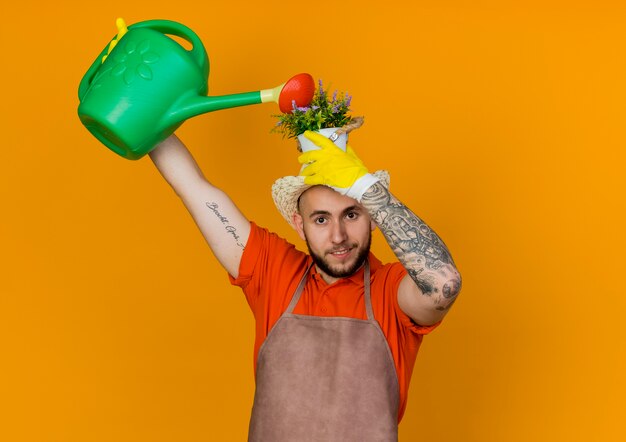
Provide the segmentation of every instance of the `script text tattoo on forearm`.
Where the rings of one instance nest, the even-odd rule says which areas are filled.
[[[230,225],[228,218],[222,215],[219,211],[219,207],[217,203],[213,202],[207,202],[206,205],[216,216],[225,227],[226,232],[232,236],[235,240],[237,245],[242,248],[245,246],[241,243],[240,238],[235,227]]]

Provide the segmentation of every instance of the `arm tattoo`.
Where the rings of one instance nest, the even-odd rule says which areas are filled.
[[[226,232],[232,236],[235,239],[237,246],[241,247],[242,249],[246,247],[241,243],[240,238],[235,227],[230,225],[228,218],[222,215],[219,211],[219,207],[217,203],[213,202],[206,202],[206,206],[211,210],[225,227]]]
[[[376,183],[366,191],[362,199],[362,204],[370,213],[397,257],[407,270],[410,276],[423,293],[428,296],[441,292],[439,297],[442,305],[438,306],[438,310],[445,310],[450,307],[460,290],[461,283],[453,260],[446,246],[436,233],[423,221],[398,200],[380,183]]]

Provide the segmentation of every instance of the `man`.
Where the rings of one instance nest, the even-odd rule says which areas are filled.
[[[289,243],[246,219],[226,194],[208,182],[183,144],[173,135],[150,153],[151,159],[185,204],[217,258],[230,275],[231,282],[243,289],[256,321],[255,364],[256,390],[249,432],[249,441],[397,441],[397,426],[405,410],[410,377],[422,338],[439,324],[460,291],[461,279],[447,248],[435,232],[388,191],[389,176],[384,170],[370,174],[349,146],[345,152],[320,134],[306,132],[305,136],[321,148],[300,155],[299,160],[304,166],[299,176],[279,179],[271,190],[278,209],[306,243],[309,255],[297,250]],[[379,227],[400,262],[383,265],[370,251],[371,231]]]

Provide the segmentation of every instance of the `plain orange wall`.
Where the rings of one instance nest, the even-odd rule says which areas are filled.
[[[401,426],[401,441],[624,441],[625,358],[623,257],[626,72],[626,8],[621,1],[514,2],[489,1],[427,2],[173,2],[169,1],[39,2],[24,0],[3,5],[0,47],[2,154],[0,162],[0,441],[244,441],[253,394],[252,352],[254,324],[241,293],[230,285],[187,212],[147,157],[135,162],[124,160],[103,147],[82,127],[76,115],[78,82],[95,57],[115,33],[114,18],[123,16],[129,24],[158,17],[182,22],[199,33],[211,58],[210,93],[214,95],[272,87],[303,70],[353,95],[354,113],[366,116],[366,124],[350,141],[370,169],[385,168],[391,171],[393,192],[443,236],[464,276],[463,293],[443,325],[425,340],[414,373],[407,412]],[[269,189],[275,178],[297,172],[295,144],[269,132],[277,106],[268,104],[216,112],[191,119],[178,131],[210,180],[227,191],[247,216],[296,242],[296,236],[273,209]],[[380,235],[374,250],[386,260],[394,258]]]

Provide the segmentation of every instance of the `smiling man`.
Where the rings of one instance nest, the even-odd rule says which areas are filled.
[[[249,431],[249,441],[322,441],[397,442],[398,425],[406,408],[409,383],[417,353],[424,336],[438,326],[460,292],[461,278],[447,248],[434,231],[388,191],[389,177],[385,170],[370,174],[351,149],[343,150],[321,135],[307,132],[306,136],[320,148],[303,154],[298,159],[305,166],[299,176],[278,179],[272,189],[272,196],[280,213],[306,243],[309,254],[299,251],[285,240],[247,220],[225,193],[208,182],[183,144],[174,135],[149,154],[156,166],[184,202],[217,258],[229,274],[232,283],[242,288],[257,323],[254,356],[256,389]],[[379,228],[398,259],[395,263],[383,264],[370,252],[371,232]]]
[[[299,210],[296,216],[295,224],[297,232],[306,243],[310,254],[318,270],[329,284],[333,283],[339,278],[350,276],[362,266],[367,258],[371,242],[371,233],[375,226],[365,209],[351,198],[344,196],[325,186],[317,186],[308,190],[300,197]]]

